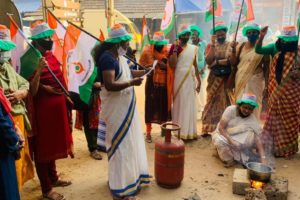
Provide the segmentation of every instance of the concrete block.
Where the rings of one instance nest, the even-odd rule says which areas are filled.
[[[246,193],[245,189],[250,187],[250,182],[248,178],[247,169],[235,169],[234,171],[233,178],[232,189],[234,194],[241,195],[245,195]]]
[[[267,200],[267,196],[266,198],[264,191],[261,189],[248,188],[247,187],[246,192],[245,200]]]
[[[288,198],[288,181],[286,178],[282,178],[276,177],[271,180],[270,183],[267,184],[264,189],[267,200],[287,200]]]

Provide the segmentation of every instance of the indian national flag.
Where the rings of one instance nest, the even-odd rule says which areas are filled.
[[[217,16],[222,16],[222,7],[221,0],[208,0],[207,5],[208,5],[207,8],[208,8],[205,15],[205,21],[207,22],[213,19],[213,8],[214,10],[214,15]]]
[[[150,44],[150,40],[149,31],[146,20],[145,16],[143,16],[142,25],[142,41],[141,52],[146,45]]]
[[[247,22],[255,19],[253,10],[252,1],[250,0],[244,0],[244,4],[243,4],[243,0],[238,0],[235,5],[234,11],[233,13],[232,20],[229,32],[231,34],[235,32],[237,28],[238,22],[239,17],[241,8],[243,6],[242,11],[240,23],[239,28],[243,27]]]
[[[33,47],[27,39],[23,32],[21,30],[17,25],[11,16],[9,16],[10,22],[10,28],[12,41],[16,43],[17,47],[13,50],[12,51],[12,63],[15,70],[22,76],[27,79],[31,76],[37,67],[39,62],[39,60],[42,56],[38,50]]]
[[[53,36],[52,37],[53,42],[54,42],[52,51],[56,58],[62,63],[63,49],[63,44],[66,31],[66,29],[62,23],[56,18],[52,12],[47,9],[47,17],[48,23],[50,28],[55,30],[55,32]],[[64,76],[65,79],[66,77],[66,70],[64,69],[62,69]]]
[[[173,29],[175,21],[174,5],[174,1],[176,0],[167,0],[166,3],[165,9],[164,11],[164,15],[162,19],[161,26],[161,31],[166,35]]]
[[[64,43],[64,48],[63,63],[65,67],[68,71],[68,90],[75,93],[79,94],[80,99],[84,102],[88,104],[90,99],[93,84],[97,74],[97,70],[91,54],[92,49],[98,42],[98,40],[90,34],[75,25],[70,23],[67,28]]]

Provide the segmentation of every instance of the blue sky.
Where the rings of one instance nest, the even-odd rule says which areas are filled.
[[[12,0],[14,1],[16,5],[19,10],[19,12],[31,11],[35,11],[42,5],[41,0]]]

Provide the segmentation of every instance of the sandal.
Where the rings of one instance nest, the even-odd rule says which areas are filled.
[[[90,156],[96,160],[102,160],[102,156],[98,150],[95,150],[91,152],[90,155]]]
[[[72,184],[72,182],[68,180],[64,180],[59,177],[57,181],[55,183],[54,182],[52,186],[55,187],[64,187],[68,186]]]
[[[63,195],[52,190],[46,194],[43,194],[43,198],[50,200],[65,200],[65,197]]]
[[[152,138],[150,134],[147,134],[146,137],[145,141],[148,143],[152,143]]]

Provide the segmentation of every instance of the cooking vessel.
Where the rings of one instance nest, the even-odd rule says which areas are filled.
[[[248,176],[250,180],[258,181],[266,183],[270,181],[272,170],[273,169],[269,166],[261,163],[255,162],[250,162],[246,164],[247,170],[248,168]]]

